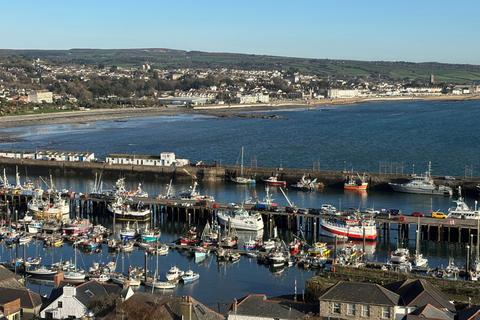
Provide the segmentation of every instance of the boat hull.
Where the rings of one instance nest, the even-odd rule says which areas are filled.
[[[366,232],[363,232],[363,228],[359,227],[338,226],[326,223],[322,221],[320,224],[322,230],[322,234],[331,237],[341,236],[342,237],[346,237],[351,240],[362,240],[364,239],[370,241],[375,241],[377,238],[377,232],[375,226],[368,226],[364,227]]]

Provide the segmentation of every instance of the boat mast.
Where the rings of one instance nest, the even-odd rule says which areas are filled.
[[[243,160],[244,152],[244,148],[242,145],[241,150],[241,169],[240,174],[243,178]]]
[[[420,253],[420,217],[418,217],[417,222],[416,239],[416,257],[418,257]]]

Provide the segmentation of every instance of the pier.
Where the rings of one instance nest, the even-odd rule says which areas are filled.
[[[470,244],[473,240],[475,244],[479,235],[479,221],[472,219],[440,219],[428,217],[415,217],[407,215],[382,215],[374,216],[378,231],[378,235],[389,241],[392,232],[397,231],[397,239],[409,240],[411,236],[410,228],[420,225],[420,240],[441,241],[445,242]],[[151,215],[148,220],[153,223],[161,220],[186,223],[188,225],[204,225],[207,221],[211,223],[215,219],[218,210],[228,209],[229,205],[224,203],[189,200],[153,198],[145,198],[133,198],[133,203],[142,203],[150,207]],[[265,231],[272,235],[275,227],[295,233],[302,232],[315,241],[321,236],[321,227],[320,220],[330,216],[325,214],[301,213],[288,211],[286,207],[279,207],[274,211],[252,211],[252,205],[245,205],[245,209],[262,215],[265,225]],[[73,193],[70,198],[70,212],[76,212],[83,217],[90,217],[102,220],[111,218],[107,210],[108,200],[84,195],[78,196]],[[0,194],[0,199],[9,204],[10,220],[17,220],[26,210],[26,205],[32,196],[18,195],[10,193]]]

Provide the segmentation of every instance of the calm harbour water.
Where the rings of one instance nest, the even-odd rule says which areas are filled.
[[[103,121],[86,124],[70,124],[22,127],[3,130],[19,135],[23,140],[16,143],[0,143],[0,149],[42,149],[94,151],[100,157],[116,152],[146,154],[173,151],[180,157],[195,160],[219,161],[232,164],[237,161],[240,147],[245,145],[248,161],[255,156],[258,166],[311,167],[314,161],[320,161],[321,168],[367,170],[378,171],[379,161],[403,162],[405,172],[410,172],[413,163],[417,172],[425,169],[427,161],[432,161],[434,174],[464,175],[465,165],[473,166],[474,176],[479,168],[479,153],[480,101],[458,102],[413,102],[367,103],[353,106],[323,107],[312,110],[275,111],[285,118],[280,120],[223,118],[186,115],[129,119],[125,122]],[[305,282],[314,272],[288,267],[282,274],[274,274],[266,267],[246,258],[233,265],[217,266],[214,255],[198,266],[188,257],[172,250],[167,257],[160,257],[160,268],[163,275],[171,265],[198,271],[201,276],[197,283],[177,287],[175,294],[190,294],[208,304],[227,303],[246,294],[256,292],[271,295],[292,294],[295,280],[301,293]],[[414,211],[446,210],[451,204],[452,199],[439,196],[410,195],[385,192],[370,192],[366,195],[328,189],[321,193],[306,193],[289,190],[288,197],[300,207],[319,207],[326,202],[341,208],[398,208],[407,213]],[[264,194],[263,186],[249,187],[218,183],[201,183],[200,188],[202,193],[213,195],[219,202],[239,202],[256,193],[261,199]],[[450,256],[462,264],[466,253],[464,245],[422,241],[422,250],[432,265],[446,265]],[[41,246],[33,244],[28,247],[28,255],[40,254],[48,264],[55,259],[72,259],[72,249],[69,244],[61,248],[43,250]],[[92,189],[94,177],[88,179],[68,176],[55,177],[57,186],[80,192],[87,192]],[[384,262],[397,243],[393,232],[389,244],[381,237],[377,243],[369,247],[370,259]],[[103,250],[101,254],[82,254],[78,264],[87,269],[94,262],[116,259]],[[184,227],[165,223],[161,226],[163,243],[177,239]],[[145,190],[152,196],[166,190],[165,183],[127,181],[129,188],[134,188],[138,182],[142,182]],[[124,258],[125,269],[130,265],[143,265],[143,251],[136,251]],[[15,251],[0,246],[1,260],[8,260],[14,256]],[[287,205],[279,190],[272,189],[273,196],[278,204]],[[49,286],[30,284],[33,289],[48,294]],[[174,186],[179,191],[189,186],[184,184]],[[105,189],[115,181],[105,180]],[[415,244],[412,236],[409,245],[413,250]],[[150,258],[150,269],[154,268],[154,258]],[[474,199],[467,199],[472,206]]]

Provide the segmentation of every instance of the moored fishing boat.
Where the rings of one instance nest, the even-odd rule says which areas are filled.
[[[361,177],[357,172],[357,176],[354,176],[352,171],[352,175],[348,176],[344,184],[344,188],[345,190],[356,191],[363,191],[367,190],[368,186],[368,183],[364,173]]]
[[[287,183],[286,181],[280,180],[278,179],[278,175],[273,175],[275,176],[271,176],[265,179],[262,179],[264,183],[270,186],[279,187],[286,187]]]
[[[64,224],[62,228],[63,232],[63,234],[67,236],[70,235],[74,235],[76,236],[85,234],[91,229],[92,225],[88,219],[76,219],[72,221]]]
[[[186,284],[186,283],[190,283],[195,281],[199,279],[200,275],[191,270],[189,270],[185,272],[181,277],[182,282]]]
[[[156,242],[159,240],[160,236],[160,231],[154,230],[148,228],[148,224],[146,224],[144,229],[141,230],[140,233],[141,240],[146,243]]]
[[[316,190],[321,189],[319,182],[318,184],[316,178],[313,179],[309,178],[307,178],[304,174],[301,179],[294,184],[290,185],[291,188],[296,190],[305,191],[312,191]]]
[[[423,175],[418,176],[413,173],[409,182],[403,183],[389,183],[390,187],[397,192],[408,193],[421,194],[438,195],[451,196],[453,193],[452,189],[448,186],[442,185],[436,185],[431,175],[431,164],[429,161],[427,172]]]
[[[241,206],[234,206],[224,210],[218,210],[217,214],[217,218],[220,225],[227,227],[229,223],[233,227],[238,230],[256,231],[264,229],[264,223],[261,214],[257,213],[250,213]]]
[[[323,235],[331,237],[338,237],[336,236],[346,237],[352,240],[367,240],[372,241],[376,240],[377,236],[377,231],[375,223],[372,219],[366,219],[359,216],[353,216],[345,218],[341,217],[332,216],[327,218],[320,218],[320,224],[321,230]]]
[[[167,272],[166,274],[166,278],[168,281],[172,281],[179,280],[184,274],[184,272],[177,267],[176,266],[172,266]]]

